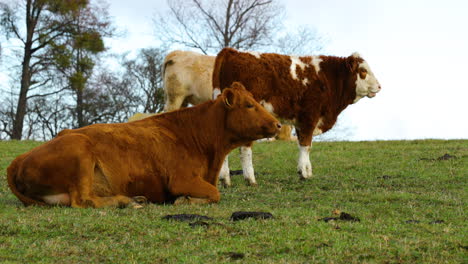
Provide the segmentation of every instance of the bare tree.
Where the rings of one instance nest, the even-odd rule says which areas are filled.
[[[128,81],[128,79],[119,72],[114,72],[104,68],[100,68],[97,74],[94,75],[89,81],[88,86],[84,93],[83,115],[85,120],[88,124],[99,123],[108,123],[125,122],[132,115],[137,112],[140,105],[140,99],[137,88],[135,90],[135,85]]]
[[[35,133],[35,138],[40,139],[44,141],[54,137],[62,130],[72,126],[70,115],[71,106],[66,103],[68,95],[62,94],[55,94],[47,97],[38,97],[31,100],[30,104],[29,114],[26,116],[33,116],[37,122],[31,125],[37,127],[33,130]]]
[[[132,85],[134,90],[139,91],[140,104],[143,106],[142,112],[155,113],[162,111],[164,104],[164,96],[162,80],[163,63],[166,52],[164,47],[161,48],[151,48],[141,49],[135,59],[127,59],[123,58],[122,64],[125,70],[125,75],[126,81]]]
[[[28,94],[32,88],[44,86],[49,83],[50,78],[38,79],[39,73],[46,69],[47,63],[43,63],[45,49],[52,42],[69,30],[68,26],[73,20],[73,16],[68,15],[87,5],[88,0],[71,0],[67,1],[45,0],[24,0],[20,2],[13,1],[8,4],[5,2],[0,3],[0,26],[7,38],[14,38],[20,41],[22,45],[20,86],[12,128],[11,139],[21,139],[23,132],[23,124],[26,113],[27,107]]]
[[[285,54],[304,55],[308,55],[315,54],[323,49],[323,46],[326,41],[315,29],[307,26],[300,26],[295,29],[291,30],[285,30],[279,33],[270,47],[268,51],[280,53]]]
[[[280,6],[273,0],[167,0],[170,11],[165,15],[160,15],[154,20],[156,28],[156,36],[164,43],[176,44],[191,48],[197,49],[205,54],[216,53],[223,47],[232,47],[246,50],[269,46],[271,43],[271,37],[277,32],[280,27],[280,23],[283,12]]]

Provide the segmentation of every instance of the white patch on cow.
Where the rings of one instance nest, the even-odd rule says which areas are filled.
[[[362,58],[358,52],[354,52],[354,54],[353,52],[351,56],[355,57],[356,58]]]
[[[323,120],[324,119],[320,118],[317,124],[314,129],[313,134],[313,136],[315,136],[319,135],[323,133],[322,129],[320,128],[323,124]]]
[[[303,146],[299,145],[299,154],[298,165],[297,169],[300,177],[304,179],[306,179],[312,177],[312,166],[309,157],[310,146]]]
[[[252,151],[251,147],[241,147],[240,150],[240,157],[242,165],[244,178],[247,181],[249,185],[257,185],[256,180],[254,174],[254,170],[252,162]]]
[[[212,99],[215,100],[221,93],[220,89],[218,88],[214,88],[216,89],[213,89],[212,95]]]
[[[318,56],[312,56],[312,62],[311,62],[316,71],[317,74],[321,69],[320,66],[320,64],[323,60]]]
[[[229,167],[228,156],[226,156],[222,165],[219,175],[219,179],[222,183],[222,184],[226,186],[230,186],[231,184],[230,174]]]
[[[269,113],[274,113],[274,108],[272,104],[265,101],[266,100],[261,100],[260,103]]]
[[[308,82],[309,84],[308,78],[304,78],[302,82],[303,85],[306,86],[307,86]]]
[[[297,66],[298,66],[302,69],[300,70],[304,70],[307,65],[301,61],[299,57],[295,56],[290,56],[291,62],[290,71],[291,75],[294,80],[298,80],[297,74],[296,71]]]
[[[357,74],[357,78],[355,83],[356,85],[356,97],[353,103],[355,103],[361,99],[362,98],[367,96],[367,97],[371,98],[373,97],[381,90],[380,85],[378,81],[366,61],[363,61],[363,62],[359,64],[358,69],[364,68],[367,71],[366,78],[362,79],[360,77],[359,72],[355,74]],[[359,54],[355,52],[352,56],[361,58]]]
[[[52,205],[63,205],[68,206],[71,204],[70,197],[68,193],[60,193],[62,194],[47,195],[42,197],[45,203]]]
[[[246,53],[250,54],[257,58],[258,59],[262,58],[261,57],[261,54],[259,52],[253,51],[246,51]]]

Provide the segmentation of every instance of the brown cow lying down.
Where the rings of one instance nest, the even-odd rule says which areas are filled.
[[[299,57],[270,53],[242,52],[229,48],[225,48],[217,55],[213,72],[213,81],[214,93],[227,86],[234,81],[240,81],[267,110],[283,120],[288,121],[295,126],[299,143],[299,150],[298,171],[300,178],[305,179],[312,176],[312,166],[309,159],[309,152],[313,135],[318,135],[331,129],[335,123],[339,114],[349,105],[355,103],[364,97],[372,98],[381,90],[380,85],[367,63],[359,54],[355,53],[348,57],[322,56],[309,56]],[[248,183],[252,185],[256,184],[252,162],[252,155],[251,146],[241,147],[241,158],[244,176]],[[219,179],[226,185],[230,185],[229,171],[226,160]]]
[[[83,207],[128,206],[136,200],[146,200],[157,203],[172,202],[179,203],[212,203],[220,201],[220,194],[217,188],[218,175],[224,159],[231,150],[254,140],[274,136],[280,130],[281,124],[259,104],[255,101],[249,92],[239,83],[233,83],[231,88],[225,89],[218,98],[193,107],[153,116],[142,120],[119,124],[96,124],[78,129],[62,131],[56,138],[17,157],[8,168],[8,184],[13,193],[26,205],[61,205],[75,207]]]

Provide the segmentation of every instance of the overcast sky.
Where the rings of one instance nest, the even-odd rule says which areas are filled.
[[[354,105],[349,106],[342,114],[343,125],[352,128],[350,140],[404,139],[441,138],[439,139],[468,138],[468,0],[336,0],[319,1],[311,0],[281,0],[287,12],[285,23],[290,29],[302,25],[308,25],[314,28],[327,39],[323,54],[342,56],[347,56],[356,50],[368,62],[382,86],[382,91],[373,99],[364,98]],[[138,49],[157,45],[153,32],[153,15],[166,9],[166,0],[111,0],[110,5],[110,14],[118,28],[127,30],[127,36],[107,43],[113,51],[121,53],[125,51],[133,52]]]
[[[461,138],[468,138],[468,1],[460,0],[329,0],[325,1],[303,0],[283,0],[287,15],[285,23],[290,29],[302,25],[308,25],[314,28],[328,40],[322,53],[331,55],[346,56],[357,50],[368,62],[382,85],[382,91],[373,99],[364,98],[356,104],[348,107],[342,114],[343,125],[352,128],[351,140],[399,139],[440,138],[444,139]],[[166,7],[166,0],[148,1],[132,1],[131,5],[125,0],[113,0],[111,4],[111,13],[119,27],[127,27],[129,37],[117,47],[130,50],[155,44],[151,19],[156,11],[163,11]]]

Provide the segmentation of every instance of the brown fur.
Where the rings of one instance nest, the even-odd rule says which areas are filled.
[[[58,204],[75,207],[125,206],[131,204],[133,196],[144,196],[148,201],[157,203],[172,202],[201,203],[219,202],[220,194],[216,187],[220,168],[225,157],[232,149],[258,139],[272,136],[278,132],[280,126],[277,120],[259,105],[241,84],[234,83],[230,89],[225,89],[218,98],[193,107],[153,116],[134,122],[118,124],[97,124],[77,129],[62,131],[56,138],[17,157],[8,168],[8,184],[13,193],[26,205],[47,205],[46,201],[54,201]]]
[[[356,97],[355,85],[358,65],[364,60],[352,56],[346,57],[320,56],[321,60],[319,74],[311,64],[313,57],[299,57],[302,62],[309,65],[303,69],[296,67],[298,81],[292,78],[290,72],[291,61],[290,56],[271,53],[263,53],[259,59],[248,53],[243,53],[231,48],[224,48],[217,56],[213,73],[213,87],[222,89],[234,81],[240,81],[251,92],[257,101],[265,100],[274,107],[274,113],[279,117],[286,120],[294,120],[300,145],[305,146],[310,146],[314,129],[317,128],[325,132],[332,128],[335,123],[340,112],[353,102]],[[306,86],[302,82],[306,77],[308,81]],[[323,119],[318,128],[319,120]]]
[[[165,96],[166,100],[164,110],[165,112],[175,110],[181,107],[185,107],[189,104],[195,105],[212,99],[212,75],[215,57],[201,54],[189,51],[176,50],[169,53],[165,58],[163,75]],[[289,124],[282,127],[280,134],[283,136],[277,139],[288,140],[292,139],[291,133],[287,134],[287,131],[291,131]],[[136,120],[132,117],[129,121]]]

